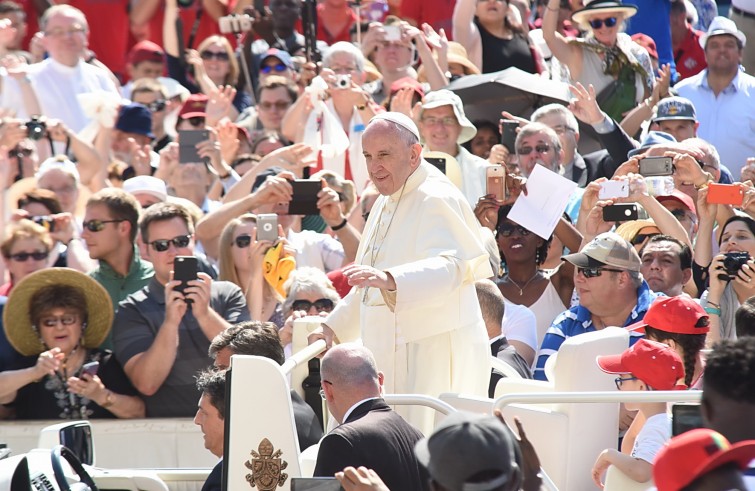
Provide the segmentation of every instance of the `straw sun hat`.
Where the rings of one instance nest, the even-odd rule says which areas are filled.
[[[12,289],[3,313],[3,320],[6,336],[11,345],[24,356],[32,356],[42,353],[46,349],[36,331],[33,327],[29,310],[31,297],[42,288],[54,285],[63,285],[80,289],[86,300],[87,324],[81,335],[81,345],[86,349],[96,348],[104,341],[110,331],[114,315],[111,300],[107,292],[98,282],[87,275],[69,268],[48,268],[30,274]]]

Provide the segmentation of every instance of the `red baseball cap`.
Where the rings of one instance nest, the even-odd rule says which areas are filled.
[[[697,216],[696,207],[693,199],[688,195],[682,192],[677,189],[675,189],[668,195],[657,196],[657,200],[662,203],[664,201],[669,200],[673,200],[678,202],[685,206],[689,210]]]
[[[128,62],[132,65],[136,65],[144,61],[163,63],[165,54],[163,49],[155,43],[148,40],[144,40],[134,45],[128,53]]]
[[[686,295],[670,297],[658,297],[647,311],[642,321],[638,322],[627,327],[631,331],[644,332],[644,327],[649,326],[662,331],[681,334],[704,334],[709,332],[709,325],[699,326],[700,320],[709,316],[701,306],[694,300]]]
[[[686,389],[685,385],[676,383],[680,379],[684,379],[684,369],[682,361],[678,354],[665,344],[645,339],[640,339],[631,347],[620,354],[612,355],[598,356],[596,360],[599,367],[602,371],[612,374],[632,374],[655,390],[663,390]]]
[[[192,94],[187,99],[182,106],[178,115],[178,119],[186,119],[196,117],[206,117],[206,106],[209,98],[203,94]]]
[[[643,47],[647,51],[650,56],[656,60],[659,60],[656,44],[652,37],[641,33],[637,33],[631,36],[631,40]]]
[[[735,463],[743,470],[747,469],[751,460],[755,458],[755,440],[744,441],[732,445],[723,435],[710,429],[701,428],[688,431],[671,439],[657,454],[653,464],[653,479],[659,491],[679,491],[686,487],[695,480],[711,471],[729,463]]]
[[[416,94],[419,95],[420,99],[424,98],[425,95],[424,88],[420,82],[416,79],[412,77],[403,77],[393,82],[390,87],[390,93],[393,94],[404,88],[409,88],[413,89]]]

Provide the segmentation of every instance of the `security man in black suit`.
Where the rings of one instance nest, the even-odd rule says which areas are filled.
[[[428,489],[428,480],[420,466],[413,451],[415,444],[424,436],[389,407],[381,396],[384,375],[378,371],[371,351],[364,347],[352,344],[341,344],[330,349],[323,358],[321,366],[321,391],[331,413],[340,425],[327,434],[321,441],[314,473],[315,477],[330,477],[350,466],[357,468],[363,466],[374,470],[382,479],[391,491],[415,491]]]
[[[221,484],[223,468],[224,430],[224,422],[226,409],[225,398],[225,390],[226,386],[225,373],[209,370],[200,373],[197,378],[197,388],[202,394],[198,403],[198,408],[193,422],[200,427],[203,434],[205,448],[221,459],[212,470],[202,487],[200,491],[221,491]]]

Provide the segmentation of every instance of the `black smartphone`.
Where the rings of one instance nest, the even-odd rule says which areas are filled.
[[[181,284],[173,289],[182,293],[183,293],[187,287],[189,281],[197,280],[198,265],[198,261],[196,257],[192,256],[176,256],[174,260],[174,272],[173,279],[181,281]],[[191,303],[191,299],[186,299],[186,303]]]
[[[265,17],[266,16],[265,7],[265,0],[254,0],[254,7],[261,17]]]
[[[681,403],[672,405],[672,436],[676,436],[682,433],[695,429],[704,427],[702,416],[700,409],[700,404]]]
[[[292,478],[291,483],[291,491],[336,491],[343,490],[338,480],[333,477],[315,477],[311,478]]]
[[[635,203],[627,203],[625,204],[616,204],[607,206],[603,208],[603,220],[606,222],[620,222],[638,220],[640,215],[640,206]]]
[[[673,174],[673,165],[671,157],[647,157],[639,161],[639,172],[643,177],[660,176],[668,176]]]
[[[210,138],[210,132],[207,130],[182,130],[178,132],[179,148],[179,164],[198,163],[206,163],[207,159],[199,156],[196,146],[197,144]]]
[[[501,120],[501,144],[506,147],[510,154],[513,155],[515,154],[515,142],[517,134],[517,129],[519,126],[519,122],[512,120]]]
[[[257,240],[260,241],[264,240],[274,242],[276,242],[278,238],[278,218],[276,214],[257,214],[256,230]]]
[[[318,194],[322,188],[321,182],[317,181],[302,179],[298,179],[291,182],[293,190],[293,197],[289,203],[288,212],[289,215],[319,215],[319,210],[317,207]]]
[[[441,157],[425,157],[425,160],[437,168],[445,175],[446,173],[446,159]]]
[[[81,375],[87,374],[93,377],[97,374],[99,366],[99,362],[97,361],[92,361],[94,362],[90,362],[83,365],[81,371]]]

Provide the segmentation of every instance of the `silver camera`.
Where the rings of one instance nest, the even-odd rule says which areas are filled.
[[[346,89],[351,88],[351,74],[341,74],[336,76],[334,84],[334,88],[339,89]]]
[[[252,29],[252,22],[253,20],[251,16],[244,14],[234,14],[219,18],[218,21],[221,33],[226,34],[230,33],[235,34],[251,31]]]

